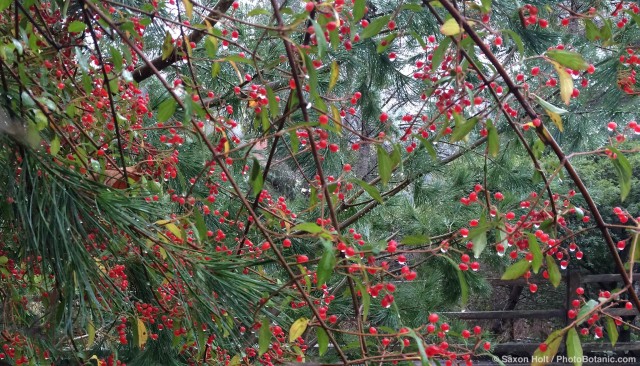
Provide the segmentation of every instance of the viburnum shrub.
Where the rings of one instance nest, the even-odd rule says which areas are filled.
[[[611,307],[632,314],[640,305],[630,274],[639,255],[638,172],[631,169],[639,151],[637,115],[640,9],[635,2],[598,3],[598,7],[553,3],[420,1],[229,1],[0,0],[0,84],[1,90],[0,153],[0,304],[0,362],[18,365],[261,364],[313,361],[341,364],[392,363],[434,359],[443,365],[468,364],[492,352],[495,335],[476,324],[455,321],[443,311],[472,309],[487,298],[487,277],[521,281],[536,299],[552,300],[564,276],[582,265],[619,274],[623,285],[613,288],[579,287],[567,302],[566,320],[539,344],[534,354],[551,361],[564,340],[569,356],[581,356],[583,339],[608,337],[615,344],[620,326],[638,330],[632,321],[610,312]]]

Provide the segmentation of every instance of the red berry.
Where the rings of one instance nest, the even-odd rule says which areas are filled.
[[[308,262],[309,258],[305,255],[298,255],[297,258],[297,263],[303,263]]]
[[[315,3],[310,1],[305,4],[305,10],[306,12],[310,12],[314,10],[315,8]]]
[[[432,323],[437,323],[439,319],[439,318],[438,314],[432,313],[431,313],[428,318],[429,322]]]

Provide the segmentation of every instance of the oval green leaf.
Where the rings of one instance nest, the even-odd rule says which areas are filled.
[[[519,278],[527,272],[531,268],[531,263],[525,259],[521,259],[521,260],[509,266],[505,271],[501,278],[503,280],[514,280]]]

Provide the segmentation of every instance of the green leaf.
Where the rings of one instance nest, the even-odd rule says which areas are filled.
[[[269,108],[270,114],[272,118],[276,118],[279,114],[279,108],[275,93],[271,87],[267,86],[266,86],[268,102],[269,102]]]
[[[271,342],[272,333],[269,326],[270,324],[268,319],[264,318],[261,325],[259,332],[259,336],[258,340],[259,346],[259,356],[261,356],[268,351],[269,346]]]
[[[326,55],[326,51],[328,47],[328,44],[324,35],[324,32],[320,25],[315,21],[311,20],[314,30],[315,35],[316,33],[317,48],[318,56],[322,58]]]
[[[454,118],[456,122],[454,129],[450,138],[450,142],[456,142],[465,139],[467,135],[471,132],[477,123],[479,118],[474,117],[469,119],[465,121],[461,115],[454,113]]]
[[[427,235],[410,235],[402,238],[401,243],[401,244],[406,245],[427,245],[431,243],[431,238]]]
[[[450,18],[443,23],[440,28],[440,32],[445,35],[447,36],[451,36],[456,35],[462,32],[463,31],[462,27],[458,24],[456,20],[452,18]]]
[[[508,29],[503,29],[499,32],[509,35],[516,45],[518,51],[521,55],[524,54],[524,45],[521,38],[517,33],[512,30]]]
[[[355,0],[353,7],[353,16],[354,22],[357,22],[361,20],[365,14],[366,2],[365,0]]]
[[[116,48],[112,46],[110,46],[110,50],[111,60],[113,64],[115,69],[118,73],[122,71],[123,63],[123,59],[122,54],[119,49]]]
[[[532,359],[531,366],[543,366],[548,364],[552,362],[554,357],[557,353],[562,341],[564,335],[563,330],[557,330],[552,332],[544,342],[547,346],[547,348],[544,352],[538,347],[534,353]]]
[[[333,50],[337,50],[337,48],[340,43],[340,35],[338,30],[336,29],[330,32],[329,31],[330,42],[333,49]]]
[[[391,177],[392,171],[392,165],[390,156],[387,152],[382,146],[378,145],[377,148],[377,156],[378,170],[382,183],[385,187],[387,185]]]
[[[528,242],[529,250],[533,256],[532,265],[533,272],[537,274],[542,264],[543,258],[543,254],[536,238],[534,234],[528,233]]]
[[[193,212],[194,210],[195,225],[199,236],[201,241],[204,241],[207,237],[207,229],[204,217],[200,211],[200,209],[196,207],[195,206]]]
[[[0,11],[3,11],[9,7],[13,2],[13,0],[1,0],[0,3]]]
[[[248,57],[242,57],[241,55],[237,54],[233,54],[228,56],[227,55],[224,59],[224,60],[229,62],[242,63],[247,64],[253,66],[254,62],[252,58]]]
[[[442,39],[433,53],[432,62],[432,70],[437,70],[442,62],[444,58],[445,54],[449,47],[452,41],[450,37],[446,37]]]
[[[379,191],[373,186],[369,184],[368,183],[358,179],[354,179],[351,181],[357,184],[364,190],[374,199],[380,203],[383,203],[383,199]]]
[[[162,52],[162,60],[166,60],[169,56],[170,57],[174,50],[173,39],[170,32],[166,31],[164,40],[161,48]]]
[[[616,159],[610,159],[614,166],[619,179],[620,191],[621,197],[621,201],[625,200],[630,192],[631,188],[632,169],[630,164],[626,157],[617,149],[612,147],[608,148],[616,155]]]
[[[272,12],[266,9],[262,8],[255,8],[247,13],[247,17],[251,17],[261,15],[271,15],[272,13]]]
[[[587,314],[588,314],[598,305],[598,301],[594,300],[595,299],[591,299],[581,307],[576,319],[577,319],[579,325],[583,323],[588,320]]]
[[[488,152],[493,158],[497,157],[499,150],[499,135],[497,130],[491,120],[487,120],[486,123],[488,135],[488,141],[487,139],[488,148]]]
[[[262,191],[262,187],[264,183],[263,179],[263,175],[261,173],[261,167],[259,161],[254,156],[253,161],[252,168],[249,181],[252,187],[254,195],[258,195]]]
[[[566,340],[566,344],[567,356],[574,361],[573,364],[575,366],[582,366],[583,351],[580,339],[578,334],[574,327],[573,327],[568,330]]]
[[[213,79],[214,79],[217,77],[221,70],[221,67],[220,62],[214,62],[212,65],[212,70],[211,74]]]
[[[567,110],[557,107],[551,103],[547,102],[538,96],[534,94],[539,104],[546,110],[550,112],[555,113],[559,115],[562,115],[569,112]]]
[[[293,154],[297,154],[299,150],[300,143],[299,139],[295,130],[293,131],[291,131],[289,135],[290,137],[291,148],[293,153]]]
[[[363,30],[360,34],[362,40],[372,37],[378,34],[388,23],[391,18],[389,14],[375,19],[365,28]]]
[[[547,270],[549,275],[549,280],[553,286],[557,288],[559,285],[562,279],[561,274],[559,270],[559,268],[555,260],[552,256],[546,254],[545,258],[547,266]]]
[[[289,342],[293,342],[298,338],[303,335],[306,329],[309,322],[309,319],[302,317],[298,319],[291,325],[289,332]]]
[[[55,135],[50,144],[50,152],[53,156],[57,155],[60,150],[60,140],[58,136],[56,135]]]
[[[481,254],[484,250],[486,248],[487,242],[487,238],[486,231],[483,231],[483,232],[476,236],[470,239],[473,243],[473,248],[474,256],[475,258],[479,258]]]
[[[491,9],[492,1],[493,0],[481,0],[481,9],[483,13],[489,13]]]
[[[325,245],[325,249],[323,254],[318,264],[317,271],[317,281],[318,285],[322,285],[330,278],[333,273],[334,268],[336,264],[336,257],[333,248],[330,243],[329,245]]]
[[[377,53],[382,53],[388,49],[391,45],[393,41],[397,36],[397,33],[393,32],[395,33],[388,34],[382,41],[380,41],[376,49]]]
[[[401,8],[401,10],[408,10],[414,12],[421,12],[423,9],[421,4],[415,3],[406,3],[408,4],[404,4]]]
[[[305,222],[295,225],[292,229],[292,230],[297,231],[304,231],[312,234],[316,234],[321,233],[326,231],[325,229],[318,225],[314,223],[310,222]]]
[[[605,326],[609,340],[614,348],[616,344],[618,339],[619,334],[617,327],[613,318],[607,317]]]
[[[359,288],[360,291],[362,296],[362,322],[366,322],[370,309],[371,299],[370,295],[366,289],[365,290],[364,286],[360,285]]]
[[[410,329],[408,333],[414,340],[416,342],[420,356],[422,366],[428,366],[431,364],[430,363],[425,350],[424,345],[422,338],[417,335],[413,329]]]
[[[323,356],[326,352],[328,350],[329,338],[326,332],[323,328],[319,327],[316,327],[316,333],[319,352],[319,356]]]
[[[593,41],[601,37],[599,29],[591,19],[585,18],[584,20],[586,36],[588,40]]]
[[[162,102],[158,107],[157,118],[159,122],[164,122],[170,119],[174,114],[176,110],[177,106],[177,101],[173,97],[169,97]]]
[[[458,277],[460,288],[461,298],[461,302],[462,306],[466,306],[468,299],[469,290],[468,285],[466,278],[464,274],[457,263],[452,259],[448,256],[443,256],[453,267],[456,271]]]
[[[77,20],[71,22],[68,27],[68,31],[72,33],[78,33],[83,32],[86,28],[87,27],[85,23],[81,21],[77,21]]]
[[[604,19],[603,21],[604,25],[600,28],[600,34],[604,45],[607,46],[611,45],[612,31],[613,24],[611,20],[612,19]],[[633,18],[636,19],[637,21],[637,18]]]
[[[423,38],[416,32],[412,30],[411,29],[410,34],[418,43],[419,43],[421,47],[426,48],[427,46]]]
[[[217,57],[218,47],[218,39],[212,36],[208,36],[205,40],[205,49],[207,53],[207,54],[210,58],[214,59]]]
[[[402,162],[401,147],[399,144],[394,144],[393,149],[390,154],[390,159],[392,164],[392,168],[394,168],[400,164]]]
[[[546,52],[546,56],[555,61],[559,64],[572,70],[586,70],[589,65],[583,58],[579,53],[572,51],[554,49]]]
[[[640,14],[635,14],[633,11],[629,10],[625,10],[625,14],[626,13],[632,17],[632,18],[635,22],[638,27],[640,27]]]
[[[501,278],[503,280],[514,280],[519,278],[527,272],[531,268],[531,263],[524,259],[523,259],[509,266],[505,271]]]
[[[437,153],[433,144],[431,141],[426,139],[419,135],[413,135],[416,137],[420,140],[422,144],[425,148],[433,160],[437,160]]]

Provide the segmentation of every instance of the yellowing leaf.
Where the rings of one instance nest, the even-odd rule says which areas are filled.
[[[534,353],[532,359],[531,366],[543,366],[548,364],[552,362],[554,358],[557,353],[562,341],[564,334],[563,330],[556,330],[550,334],[544,343],[548,346],[544,352],[538,347]]]
[[[228,60],[228,61],[234,69],[235,70],[241,84],[245,81],[243,79],[241,73],[237,65],[234,61]]]
[[[184,239],[182,233],[182,231],[170,220],[160,220],[155,222],[157,225],[162,226],[167,229],[173,234],[177,237],[180,238]]]
[[[91,348],[95,340],[96,331],[94,323],[90,320],[87,325],[87,348]]]
[[[240,365],[241,359],[239,355],[235,355],[229,362],[228,366],[236,366]]]
[[[184,42],[186,46],[188,56],[191,57],[193,52],[192,50],[191,43],[186,35],[184,37]]]
[[[141,319],[137,318],[137,326],[138,344],[137,344],[139,348],[142,348],[146,342],[148,338],[148,335],[146,327],[144,323]]]
[[[165,38],[162,47],[162,60],[164,60],[168,58],[172,53],[174,49],[173,40],[171,34],[167,31],[165,35]]]
[[[331,107],[332,113],[332,117],[333,117],[336,130],[340,135],[342,131],[342,123],[341,119],[340,112],[337,107],[335,107],[332,103]]]
[[[559,114],[546,110],[546,112],[554,124],[556,125],[560,132],[563,132],[563,124],[561,116]]]
[[[558,63],[553,61],[550,61],[554,67],[558,75],[560,86],[560,92],[561,98],[565,104],[569,105],[574,88],[573,79],[571,75]]]
[[[331,69],[330,80],[328,88],[328,91],[331,91],[335,86],[338,80],[339,74],[339,66],[337,62],[333,61],[331,65]]]
[[[293,342],[302,335],[305,331],[309,322],[309,319],[303,317],[298,319],[291,325],[289,332],[289,342]]]
[[[456,35],[462,32],[463,30],[459,25],[455,19],[451,18],[444,22],[440,28],[441,33],[447,36],[451,36]]]
[[[190,0],[182,0],[183,4],[184,4],[186,16],[190,19],[192,18],[193,8],[193,6]]]

